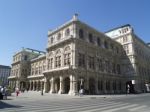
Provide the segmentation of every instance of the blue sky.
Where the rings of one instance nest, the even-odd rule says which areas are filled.
[[[109,30],[115,27],[129,23],[134,27],[136,33],[140,38],[146,42],[150,42],[150,30],[149,32],[150,26],[150,0],[0,0],[0,64],[5,65],[10,65],[12,62],[12,58],[13,54],[22,48],[22,47],[35,49],[45,51],[47,43],[47,33],[49,29],[53,29],[67,21],[71,19],[74,13],[79,13],[79,19],[81,20],[102,32]]]

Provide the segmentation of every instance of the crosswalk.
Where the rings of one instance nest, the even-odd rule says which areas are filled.
[[[5,107],[1,109],[0,108],[0,112],[149,112],[150,108],[146,105],[136,104],[135,103],[133,104],[129,102],[115,101],[110,99],[98,98],[94,99],[88,98],[66,98],[61,99],[57,98],[45,99],[38,99],[34,98],[34,99],[22,98],[22,99],[11,100],[7,100],[3,101],[5,103],[12,106],[8,107]]]

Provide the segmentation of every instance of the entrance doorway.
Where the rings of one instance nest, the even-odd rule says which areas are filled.
[[[70,89],[70,78],[68,77],[67,76],[64,80],[64,93],[68,94]]]
[[[95,89],[95,79],[94,78],[90,78],[89,81],[89,94],[93,94],[91,95],[96,94]]]
[[[126,84],[126,92],[129,88],[129,93],[135,93],[134,86],[132,83],[132,81],[127,81]]]
[[[54,88],[54,89],[57,94],[60,88],[60,79],[58,78],[55,79]]]

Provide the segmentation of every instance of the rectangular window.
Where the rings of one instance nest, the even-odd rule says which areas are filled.
[[[77,57],[79,57],[78,64],[80,67],[85,67],[85,55],[80,53],[79,52],[79,56]]]
[[[102,60],[98,58],[97,60],[98,64],[98,70],[101,70],[102,72]]]
[[[94,43],[93,36],[90,32],[89,34],[89,41],[90,43]]]
[[[90,69],[94,69],[95,67],[94,61],[94,57],[89,56],[88,63],[88,65]]]
[[[65,67],[66,65],[70,65],[71,61],[71,54],[69,53],[65,54],[64,55],[64,63]]]
[[[127,36],[123,36],[123,42],[127,42],[128,41],[128,37]]]
[[[125,45],[123,45],[123,47],[127,55],[129,52],[129,48],[127,44]]]
[[[61,56],[57,56],[55,59],[55,66],[56,68],[61,66]]]

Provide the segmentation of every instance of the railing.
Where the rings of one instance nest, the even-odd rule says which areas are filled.
[[[65,41],[71,38],[73,38],[73,35],[69,35],[69,36],[61,38],[60,40],[55,41],[52,43],[48,43],[47,46],[48,48],[57,44]]]

